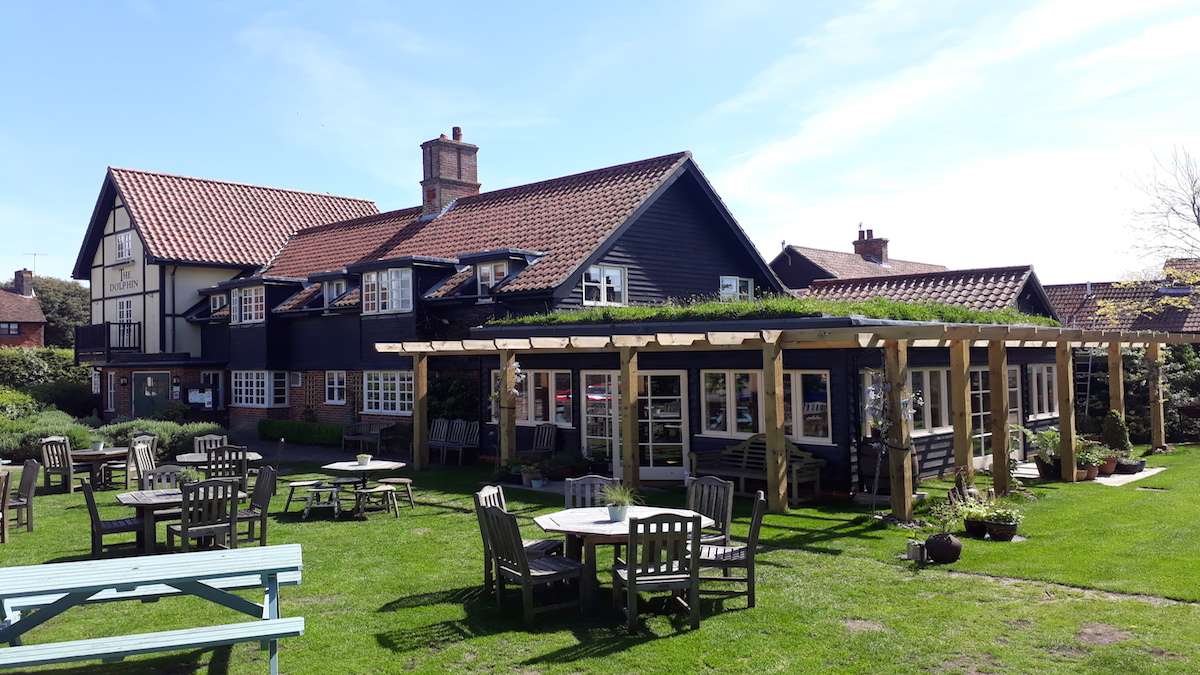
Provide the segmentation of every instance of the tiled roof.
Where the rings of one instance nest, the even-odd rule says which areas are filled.
[[[1018,298],[1033,270],[1029,266],[1008,267],[945,271],[855,279],[826,279],[814,281],[808,289],[806,295],[818,298],[857,301],[880,297],[893,300],[911,302],[934,302],[963,306],[978,310],[993,310],[1016,306]]]
[[[358,262],[412,256],[454,258],[463,253],[508,248],[536,250],[545,254],[498,290],[497,294],[545,289],[560,284],[654,192],[656,188],[690,157],[690,153],[679,153],[458,199],[447,212],[432,220],[421,220],[418,207],[303,230],[294,234],[263,273],[288,277],[303,277],[315,272],[332,270]]]
[[[1162,282],[1149,281],[1145,282],[1101,282],[1089,284],[1062,284],[1044,286],[1047,296],[1063,324],[1070,327],[1095,330],[1146,330],[1180,332],[1200,332],[1200,293],[1194,292],[1170,298],[1169,303],[1189,303],[1191,308],[1175,307],[1159,301],[1159,288],[1163,286]],[[1102,307],[1108,307],[1106,311],[1100,312]]]
[[[15,322],[44,323],[46,320],[37,297],[27,297],[5,289],[0,289],[0,322]]]
[[[1174,272],[1185,275],[1200,275],[1200,259],[1194,258],[1175,258],[1164,261],[1164,272],[1168,274]]]
[[[144,241],[149,255],[172,260],[253,266],[263,265],[277,252],[291,233],[301,228],[378,213],[375,203],[366,200],[127,169],[110,168],[109,172]]]
[[[323,288],[321,284],[312,284],[301,289],[283,301],[271,311],[278,313],[293,311],[303,309],[308,303],[321,294]]]
[[[225,305],[210,314],[208,318],[211,319],[217,320],[230,318],[231,311],[229,306]]]
[[[912,274],[929,272],[946,271],[946,266],[901,260],[889,258],[886,264],[872,262],[855,253],[844,252],[791,245],[790,249],[827,271],[835,277],[840,279]]]
[[[469,265],[459,270],[426,293],[424,297],[431,298],[439,298],[448,297],[452,295],[461,287],[474,279],[474,267]]]
[[[355,287],[333,301],[330,305],[331,308],[357,308],[359,304],[361,293],[361,288]]]

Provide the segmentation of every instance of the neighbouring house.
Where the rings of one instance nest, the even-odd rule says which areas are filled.
[[[33,273],[25,268],[15,272],[12,289],[0,289],[0,347],[44,347],[44,339],[46,320],[33,287]]]
[[[946,271],[946,266],[890,258],[888,254],[888,239],[874,236],[873,230],[860,228],[851,253],[785,244],[783,250],[769,263],[772,269],[789,289],[805,289],[819,279],[847,279]]]
[[[873,298],[883,298],[905,302],[933,302],[979,310],[1013,309],[1028,314],[1056,317],[1054,308],[1031,266],[1004,267],[938,271],[860,278],[816,280],[797,295],[833,300],[867,300]]]
[[[1200,259],[1171,259],[1165,262],[1162,277],[1154,279],[1045,285],[1046,294],[1063,324],[1072,327],[1095,330],[1145,330],[1190,333],[1200,333]]]

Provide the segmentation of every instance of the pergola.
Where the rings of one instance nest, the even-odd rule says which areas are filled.
[[[970,383],[971,347],[986,347],[990,387],[991,448],[994,467],[1008,464],[1008,347],[1053,347],[1056,351],[1056,384],[1061,437],[1060,455],[1064,480],[1073,481],[1077,462],[1072,348],[1108,348],[1111,409],[1126,414],[1121,347],[1145,347],[1150,368],[1150,413],[1152,446],[1165,444],[1164,395],[1160,364],[1163,344],[1193,344],[1200,341],[1200,335],[1142,331],[1100,331],[1026,326],[862,321],[862,325],[841,327],[695,332],[527,337],[376,343],[377,351],[411,356],[414,381],[413,424],[414,467],[427,466],[428,357],[433,356],[499,356],[501,377],[499,397],[499,451],[502,462],[515,455],[516,431],[514,364],[520,354],[617,352],[620,364],[620,439],[624,481],[636,486],[639,481],[637,410],[639,379],[638,355],[649,351],[702,352],[729,350],[759,350],[762,357],[764,416],[768,454],[766,482],[771,511],[782,512],[787,510],[787,482],[784,422],[783,357],[784,350],[823,349],[882,349],[888,391],[888,436],[892,511],[899,520],[912,519],[911,420],[902,402],[909,400],[908,348],[916,347],[949,348],[950,357],[950,395],[955,465],[973,478]],[[1009,490],[1007,472],[998,471],[992,476],[996,491],[1002,495]]]

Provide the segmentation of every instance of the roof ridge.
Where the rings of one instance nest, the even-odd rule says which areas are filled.
[[[357,217],[350,219],[312,225],[298,229],[288,236],[290,240],[298,235],[312,233],[325,228],[332,229],[363,224],[375,220],[387,220],[409,212],[419,212],[422,207],[414,206]]]
[[[108,171],[121,171],[176,179],[259,189],[271,191],[322,197],[328,197],[350,201],[354,201],[371,204],[375,204],[374,200],[312,191],[278,187],[244,182],[194,176],[133,168],[108,166]]]
[[[807,250],[846,256],[852,256],[860,259],[870,264],[881,266],[887,264],[868,260],[851,251],[844,251],[792,244],[788,244],[788,247],[795,250]],[[932,263],[905,259],[895,258],[889,256],[888,260],[898,262],[931,266],[944,268],[947,266],[937,263]]]
[[[896,275],[880,275],[861,277],[825,279],[814,280],[811,285],[834,285],[842,283],[860,283],[864,281],[893,282],[907,279],[933,277],[946,277],[954,275],[960,275],[1011,272],[1032,272],[1032,265],[1018,265],[981,268],[971,268],[900,274]]]

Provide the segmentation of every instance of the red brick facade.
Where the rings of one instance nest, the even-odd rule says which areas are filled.
[[[117,418],[134,418],[132,399],[135,383],[134,373],[168,373],[168,401],[176,402],[185,400],[187,389],[201,386],[201,377],[202,369],[190,368],[142,366],[143,367],[101,368],[100,391],[101,417],[106,420]],[[110,401],[110,389],[109,378],[111,374],[115,379],[111,392],[115,401]],[[178,378],[178,390],[176,390],[176,378]],[[178,400],[173,396],[178,391]]]
[[[14,347],[33,348],[44,347],[45,323],[26,323],[22,322],[18,324],[18,335],[9,335],[0,333],[0,347]]]

